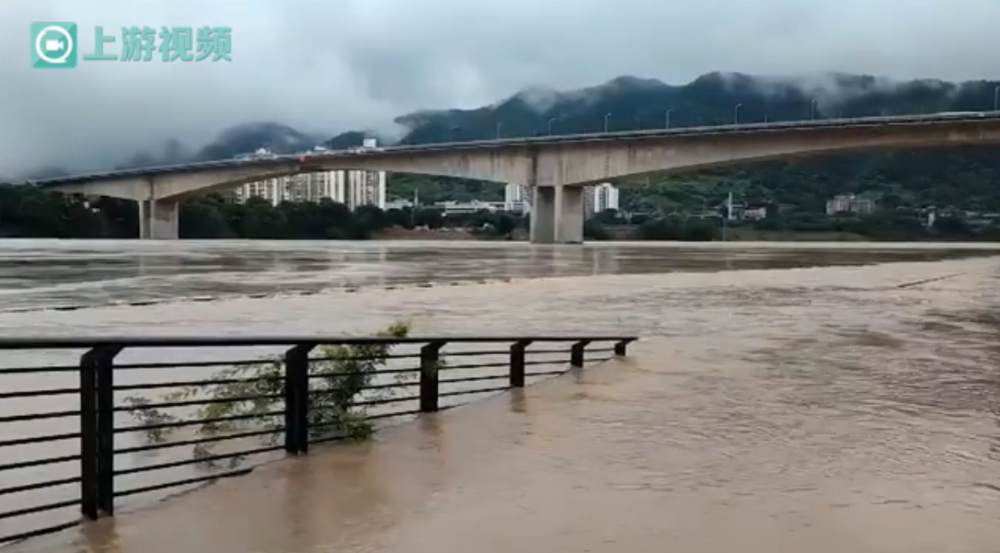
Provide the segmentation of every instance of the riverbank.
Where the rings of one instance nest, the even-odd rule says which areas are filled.
[[[472,228],[442,228],[438,229],[422,228],[407,229],[402,227],[394,227],[376,232],[373,236],[372,240],[436,241],[528,241],[531,235],[527,229],[519,228],[506,237],[489,234],[478,233]],[[845,232],[804,232],[782,231],[764,231],[742,228],[726,230],[725,241],[742,242],[864,242],[873,240],[858,234]],[[626,242],[639,241],[637,227],[608,226],[603,229],[607,233],[603,240],[587,240],[597,242]],[[654,240],[642,240],[646,242],[658,242]]]
[[[753,242],[872,242],[872,239],[855,233],[845,232],[810,232],[788,231],[765,231],[743,228],[727,229],[724,238],[728,241]]]

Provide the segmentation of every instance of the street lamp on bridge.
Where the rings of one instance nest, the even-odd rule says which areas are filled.
[[[553,133],[553,125],[557,118],[550,118],[547,123],[548,133],[551,136]]]
[[[672,108],[665,110],[665,129],[669,129],[671,124],[671,114],[673,110]]]
[[[1000,111],[1000,84],[994,88],[994,104],[993,111]]]
[[[501,135],[502,124],[503,125],[502,121],[498,121],[496,125],[496,138],[499,139]]]
[[[740,108],[744,105],[741,103],[737,103],[734,108],[734,124],[739,124],[739,116]]]
[[[611,115],[611,113],[610,112],[605,114],[604,119],[604,131],[605,133],[609,132],[609,119]]]
[[[818,109],[818,99],[814,97],[811,101],[810,106],[810,119],[815,119],[817,115]]]

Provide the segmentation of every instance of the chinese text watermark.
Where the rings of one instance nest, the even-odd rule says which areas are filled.
[[[146,62],[156,60],[167,62],[231,61],[232,31],[230,27],[213,26],[193,27],[188,26],[160,27],[138,26],[120,27],[120,35],[105,31],[104,26],[95,26],[93,34],[93,47],[91,52],[78,56],[79,44],[76,24],[71,22],[36,22],[31,24],[31,65],[37,68],[72,68],[77,66],[79,56],[86,61],[119,61]]]

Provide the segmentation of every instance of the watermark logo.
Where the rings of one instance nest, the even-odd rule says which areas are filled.
[[[92,51],[82,56],[84,61],[118,61],[147,62],[156,59],[165,62],[231,61],[232,32],[230,27],[210,26],[196,27],[171,27],[163,26],[158,29],[147,26],[137,26],[121,27],[121,35],[105,32],[104,26],[95,26]],[[32,48],[31,53],[32,66],[39,68],[71,68],[77,66],[77,26],[73,23],[36,22],[31,25]]]
[[[77,67],[77,24],[69,22],[33,22],[30,27],[30,33],[31,43],[30,47],[31,65],[35,68],[52,68],[67,69]]]

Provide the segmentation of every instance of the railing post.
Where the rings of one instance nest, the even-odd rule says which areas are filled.
[[[79,374],[80,386],[80,432],[81,460],[80,464],[81,474],[81,511],[84,517],[91,520],[96,520],[99,516],[99,511],[97,497],[97,429],[98,425],[97,408],[97,384],[96,371],[98,350],[91,349],[81,357]]]
[[[122,348],[118,346],[100,346],[90,350],[81,357],[80,369],[81,453],[81,511],[86,518],[96,520],[100,515],[112,516],[114,512],[114,395],[113,361]]]
[[[420,394],[420,412],[435,412],[439,410],[439,380],[438,376],[439,366],[439,352],[446,342],[431,342],[421,348],[420,353],[420,380],[419,384]]]
[[[529,340],[523,340],[515,343],[510,347],[510,369],[509,382],[511,387],[516,388],[522,388],[525,384],[525,349],[532,342]]]
[[[308,453],[309,431],[308,417],[309,401],[309,354],[315,346],[314,344],[299,344],[286,351],[285,358],[284,392],[285,400],[285,451],[290,454],[298,455]]]
[[[573,344],[571,348],[571,355],[570,364],[574,367],[581,368],[584,366],[585,354],[585,348],[590,342],[590,340],[582,340]]]
[[[617,356],[627,356],[627,345],[633,340],[623,340],[618,342],[614,346],[614,354]]]

